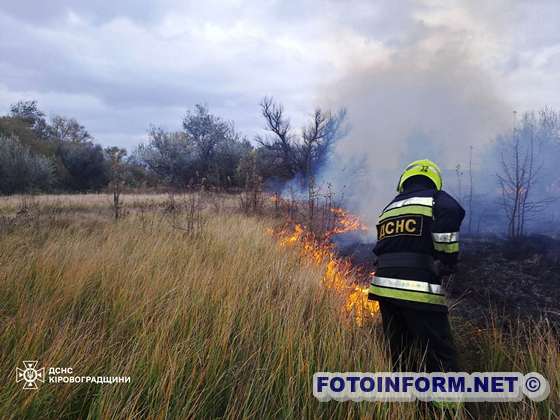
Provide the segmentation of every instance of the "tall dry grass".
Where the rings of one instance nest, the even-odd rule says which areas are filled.
[[[273,221],[222,214],[211,215],[195,235],[176,229],[156,215],[130,216],[117,223],[93,218],[19,225],[0,236],[0,376],[6,379],[0,388],[0,418],[313,418],[363,418],[402,419],[427,418],[429,414],[421,404],[318,403],[312,395],[312,374],[317,371],[387,371],[389,366],[378,321],[358,328],[341,310],[345,298],[321,285],[323,268],[303,259],[297,250],[280,248],[265,231]],[[520,330],[527,340],[492,329],[459,338],[461,349],[479,363],[479,369],[539,371],[550,379],[553,389],[550,399],[540,404],[527,402],[500,405],[480,404],[467,407],[475,418],[553,418],[558,412],[558,344],[550,330]],[[131,376],[131,384],[41,384],[37,391],[23,391],[15,379],[15,368],[30,358],[47,367],[72,367],[76,376]],[[456,418],[470,418],[464,410]]]
[[[42,194],[33,195],[17,194],[0,198],[0,215],[8,216],[23,212],[30,212],[36,214],[54,214],[91,213],[95,210],[99,213],[110,213],[113,200],[113,194],[105,193],[86,193],[82,194],[60,194],[56,195]],[[124,211],[139,210],[151,211],[168,205],[171,199],[179,204],[189,201],[193,195],[200,196],[210,208],[219,210],[235,208],[239,206],[239,197],[232,194],[200,191],[196,192],[167,194],[161,193],[142,194],[132,193],[122,193],[120,197]]]

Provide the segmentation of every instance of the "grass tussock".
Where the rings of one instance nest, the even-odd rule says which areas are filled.
[[[428,416],[419,404],[319,403],[312,397],[312,374],[317,371],[389,371],[388,359],[377,321],[359,327],[350,322],[342,309],[344,298],[321,284],[324,268],[304,259],[296,249],[279,247],[265,231],[272,221],[223,214],[210,217],[196,236],[177,229],[157,216],[129,217],[117,223],[95,220],[61,224],[23,225],[0,236],[0,374],[7,379],[0,390],[0,418],[93,418],[360,418],[413,419]],[[458,337],[461,348],[477,362],[477,369],[539,371],[552,382],[551,398],[543,403],[480,404],[467,408],[477,416],[503,418],[554,418],[558,413],[559,365],[558,344],[550,328],[506,334],[493,329]],[[44,367],[72,367],[74,376],[131,376],[131,384],[41,384],[38,391],[23,391],[15,381],[15,368],[25,360],[37,360]],[[457,418],[470,418],[464,410]]]

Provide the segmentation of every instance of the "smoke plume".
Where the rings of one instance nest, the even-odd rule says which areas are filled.
[[[337,143],[334,152],[321,172],[320,181],[331,183],[336,191],[343,195],[345,205],[355,212],[373,228],[381,208],[394,196],[399,172],[405,164],[413,160],[427,158],[434,160],[445,171],[444,189],[456,191],[455,174],[457,164],[464,168],[468,164],[470,147],[479,150],[500,132],[511,124],[511,109],[503,95],[499,93],[493,75],[476,57],[473,45],[463,38],[466,34],[450,32],[444,29],[426,29],[419,34],[409,34],[408,44],[392,48],[384,59],[350,65],[342,77],[323,89],[322,103],[332,107],[343,106],[348,110],[349,133]]]

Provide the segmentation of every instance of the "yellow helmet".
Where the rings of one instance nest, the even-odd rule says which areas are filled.
[[[437,190],[441,190],[442,188],[443,182],[440,169],[437,164],[427,159],[415,161],[409,164],[403,172],[398,182],[397,191],[402,193],[403,189],[403,186],[406,180],[414,176],[424,176],[430,179],[434,184]]]

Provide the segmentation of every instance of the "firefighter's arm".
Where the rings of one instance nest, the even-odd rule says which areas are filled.
[[[435,254],[434,255],[435,259],[440,261],[441,275],[446,275],[454,272],[458,260],[459,246],[459,232],[461,224],[465,215],[465,211],[456,200],[444,191],[440,191],[435,195],[434,212],[434,220],[432,230],[432,236]]]

